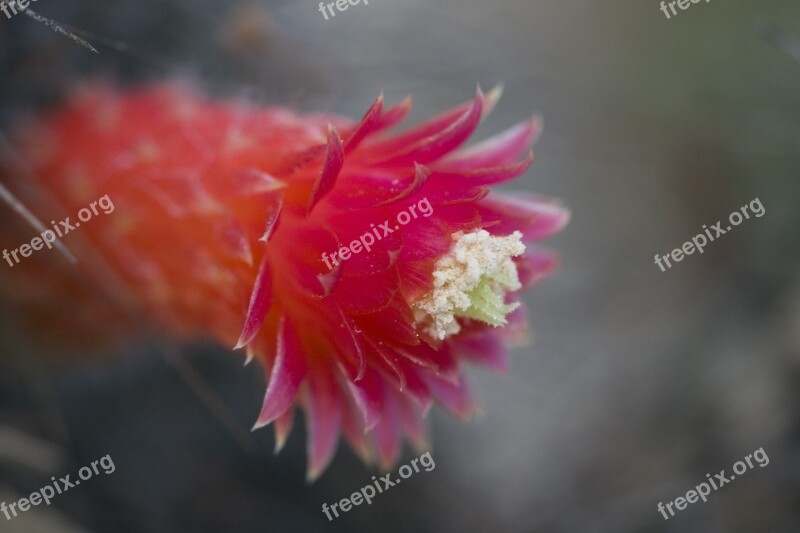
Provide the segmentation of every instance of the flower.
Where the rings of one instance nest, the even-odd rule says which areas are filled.
[[[308,427],[308,476],[315,479],[331,461],[341,433],[358,456],[388,468],[397,460],[403,435],[415,447],[426,447],[424,416],[435,401],[464,418],[474,409],[462,370],[464,362],[505,370],[504,344],[524,336],[524,310],[517,295],[556,267],[556,256],[529,244],[558,232],[568,221],[567,211],[552,201],[528,195],[507,196],[488,192],[491,186],[520,177],[534,160],[530,147],[541,129],[538,119],[529,120],[472,147],[460,148],[495,104],[501,91],[494,90],[402,133],[388,133],[410,112],[410,98],[386,109],[380,96],[359,122],[328,114],[299,115],[287,109],[257,107],[244,102],[208,100],[187,84],[170,82],[122,91],[97,83],[82,87],[61,107],[23,130],[16,141],[19,152],[49,194],[72,213],[103,194],[115,202],[115,214],[81,228],[84,244],[66,238],[90,280],[151,316],[163,331],[180,339],[208,336],[241,350],[263,367],[268,384],[256,428],[273,424],[279,450],[292,429],[295,405],[303,409]],[[372,246],[328,268],[321,257],[340,250],[371,231],[376,237]],[[65,284],[53,273],[34,282],[55,292]],[[398,218],[414,205],[431,209],[420,216]],[[115,315],[92,314],[94,322],[113,321]]]

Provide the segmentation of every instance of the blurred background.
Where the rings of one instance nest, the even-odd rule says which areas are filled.
[[[362,3],[326,21],[313,0],[41,0],[32,7],[79,33],[101,52],[94,54],[25,15],[0,20],[0,131],[58,101],[75,82],[97,75],[125,84],[183,75],[212,93],[359,117],[382,89],[389,103],[414,94],[412,122],[471,98],[475,85],[505,84],[504,98],[475,138],[485,137],[536,113],[546,121],[531,172],[509,186],[559,198],[574,214],[568,229],[547,244],[562,253],[562,269],[527,295],[534,335],[533,345],[513,352],[510,375],[471,372],[484,413],[466,425],[434,409],[432,416],[435,467],[329,523],[320,509],[358,490],[375,475],[342,446],[329,470],[314,485],[305,484],[305,434],[299,421],[282,454],[274,457],[271,429],[250,433],[265,387],[260,373],[223,348],[204,345],[168,347],[149,337],[99,358],[61,357],[15,326],[14,300],[0,301],[0,501],[11,502],[109,453],[117,468],[10,522],[0,515],[0,532],[254,532],[258,531],[511,532],[800,532],[800,190],[800,3],[789,0],[701,2],[667,20],[655,0],[411,0]],[[758,196],[766,210],[664,273],[652,261]],[[762,446],[770,460],[665,522],[656,509]]]

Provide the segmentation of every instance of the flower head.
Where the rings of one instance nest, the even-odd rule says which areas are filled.
[[[257,360],[266,373],[267,389],[256,427],[274,424],[279,449],[291,430],[295,405],[303,409],[309,429],[309,478],[319,476],[331,459],[341,434],[362,458],[387,468],[397,460],[403,435],[418,448],[426,446],[423,418],[434,401],[465,418],[474,408],[461,369],[466,362],[505,370],[504,342],[521,334],[524,315],[517,294],[556,267],[555,256],[529,244],[559,231],[569,218],[565,209],[536,196],[490,194],[489,187],[521,176],[533,161],[529,149],[540,129],[533,119],[472,147],[460,149],[498,99],[499,91],[477,94],[474,100],[401,133],[389,133],[410,110],[410,99],[387,109],[379,97],[359,122],[324,114],[299,115],[286,109],[255,107],[239,102],[209,100],[183,84],[172,83],[123,91],[96,85],[84,87],[55,112],[24,130],[17,143],[21,154],[54,198],[74,211],[103,194],[116,204],[113,216],[82,228],[92,255],[75,253],[97,286],[110,286],[94,266],[99,259],[113,274],[115,291],[128,296],[169,334],[182,338],[209,335]],[[36,281],[58,292],[64,285],[53,276]]]

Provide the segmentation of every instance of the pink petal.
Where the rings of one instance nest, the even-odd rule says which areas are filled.
[[[282,315],[278,327],[276,357],[273,364],[268,387],[264,399],[262,408],[254,429],[262,427],[272,422],[290,408],[297,392],[307,372],[307,365],[299,337],[288,318]]]
[[[492,233],[504,235],[519,229],[522,233],[524,240],[539,240],[550,236],[558,232],[566,225],[570,218],[569,211],[553,201],[527,195],[520,194],[513,197],[504,195],[492,195],[480,201],[479,206],[485,223],[497,223],[491,228]]]
[[[331,460],[335,451],[341,428],[342,408],[339,391],[335,381],[333,369],[318,368],[316,372],[310,374],[307,391],[308,395],[307,410],[306,414],[308,430],[308,454],[309,460],[307,472],[307,480],[314,481],[327,467]]]
[[[374,441],[376,445],[380,469],[387,472],[397,460],[400,452],[401,436],[401,430],[398,409],[398,399],[393,391],[386,389],[384,395],[383,410],[382,417],[372,431]]]
[[[448,126],[432,135],[414,139],[413,144],[402,141],[396,143],[397,149],[385,156],[381,155],[375,162],[384,164],[399,165],[405,165],[415,163],[425,164],[438,158],[457,147],[469,138],[479,124],[482,114],[483,98],[480,92],[471,105],[455,120],[451,122]],[[375,148],[375,153],[382,154],[383,150]],[[397,137],[391,141],[398,141]]]
[[[328,332],[338,349],[339,353],[354,364],[358,369],[358,374],[351,379],[356,381],[361,380],[366,369],[366,358],[362,344],[359,337],[360,333],[356,331],[350,318],[335,301],[325,302],[325,305],[329,308],[330,316],[334,317],[334,321],[328,324]]]
[[[462,376],[460,383],[452,383],[431,375],[423,375],[422,378],[429,388],[436,400],[440,402],[449,410],[458,416],[463,419],[469,418],[474,412],[474,406],[465,382],[465,378]]]
[[[499,337],[492,332],[488,332],[484,334],[457,340],[457,348],[460,356],[467,361],[504,373],[508,373],[509,367],[508,360],[505,353],[505,349],[503,344]]]
[[[362,379],[356,382],[351,382],[348,378],[347,385],[353,396],[356,405],[362,414],[364,421],[364,431],[369,431],[376,425],[381,418],[385,384],[378,374],[373,370],[367,368]]]
[[[424,166],[415,163],[415,168],[414,177],[411,181],[408,186],[404,188],[401,192],[388,200],[386,200],[376,205],[388,205],[407,198],[419,190],[424,185],[431,173],[430,169]]]
[[[269,267],[268,258],[265,254],[262,260],[254,285],[251,295],[247,314],[243,328],[238,341],[234,349],[239,349],[247,345],[257,334],[271,306],[272,288],[271,274]]]
[[[414,405],[409,398],[401,396],[399,400],[401,424],[404,432],[408,440],[416,451],[420,453],[429,447],[429,444],[426,435],[426,430],[422,415],[418,407]]]
[[[391,137],[369,143],[369,149],[379,152],[395,150],[399,147],[415,144],[423,140],[437,135],[450,126],[474,106],[477,99],[483,102],[484,97],[479,91],[476,99],[456,107],[441,114],[411,129]],[[411,99],[407,98],[398,107],[398,113],[403,110],[406,115],[411,106]],[[393,112],[395,107],[387,111],[386,116]]]
[[[542,127],[541,118],[536,117],[511,128],[486,140],[447,156],[437,163],[438,167],[454,172],[461,171],[467,171],[478,168],[510,165],[516,161],[527,151],[536,140],[541,132]]]
[[[383,100],[384,100],[382,92],[366,113],[360,122],[356,127],[352,133],[347,139],[344,146],[345,153],[353,151],[361,142],[366,136],[375,131],[380,124],[382,111]]]
[[[443,169],[437,165],[430,178],[431,182],[444,187],[473,187],[485,185],[494,185],[515,179],[526,172],[534,160],[534,156],[531,152],[523,161],[502,166],[494,167],[473,167],[468,170],[455,170]]]
[[[525,290],[554,271],[560,262],[558,257],[555,253],[529,246],[523,255],[513,259],[516,264],[520,281],[522,285],[521,290]]]
[[[404,120],[410,111],[412,106],[412,98],[408,95],[399,103],[386,110],[382,115],[376,127],[376,130],[388,129],[392,128]]]
[[[275,437],[275,446],[274,453],[277,454],[282,450],[293,428],[294,418],[294,408],[292,404],[287,410],[276,419],[274,425],[273,425]]]
[[[329,124],[328,131],[328,142],[322,169],[313,191],[309,202],[307,211],[310,213],[314,207],[333,187],[344,163],[344,153],[341,139],[333,126]]]

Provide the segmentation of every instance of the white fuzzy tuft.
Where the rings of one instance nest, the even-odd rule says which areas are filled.
[[[417,322],[423,326],[429,334],[441,340],[460,331],[460,327],[455,317],[463,313],[473,305],[469,295],[481,282],[489,282],[491,290],[500,297],[507,291],[517,290],[521,287],[516,266],[512,258],[524,253],[525,247],[521,240],[522,234],[518,231],[504,237],[493,236],[483,229],[469,234],[457,233],[452,235],[455,243],[449,253],[438,260],[433,275],[435,288],[413,305]]]

